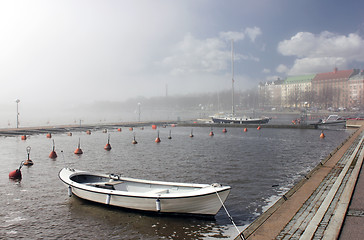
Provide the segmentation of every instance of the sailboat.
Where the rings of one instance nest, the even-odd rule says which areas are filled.
[[[265,124],[269,122],[270,118],[266,117],[259,118],[243,117],[239,117],[235,115],[234,94],[234,49],[233,40],[231,40],[231,52],[232,72],[232,113],[227,115],[218,115],[212,116],[212,121],[215,123],[221,123],[242,124]]]

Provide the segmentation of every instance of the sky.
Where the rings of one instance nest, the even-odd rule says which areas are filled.
[[[231,41],[234,40],[234,69],[235,89],[242,90],[255,88],[259,83],[289,76],[332,71],[335,66],[339,69],[364,68],[364,1],[342,0],[197,0],[101,0],[0,0],[0,107],[3,116],[0,121],[14,122],[15,99],[20,99],[19,108],[30,117],[36,113],[53,112],[85,104],[103,101],[117,102],[139,96],[150,97],[170,95],[179,95],[219,91],[231,88],[232,69],[231,64]]]

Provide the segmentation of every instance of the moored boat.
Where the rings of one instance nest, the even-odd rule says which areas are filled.
[[[345,127],[346,125],[346,119],[341,117],[337,115],[329,115],[328,117],[324,119],[320,119],[318,123],[314,124],[322,128],[335,127]]]
[[[220,116],[218,115],[212,116],[211,119],[213,123],[226,124],[226,123],[233,124],[265,124],[269,122],[270,118],[266,117],[257,118],[245,117],[236,116],[235,112],[234,93],[234,81],[235,83],[234,76],[234,47],[233,40],[231,40],[231,55],[232,75],[232,110],[231,114],[227,115]]]
[[[256,118],[238,117],[234,116],[223,116],[221,117],[212,117],[212,121],[215,123],[221,123],[240,124],[265,124],[269,122],[270,118],[266,117]]]
[[[73,194],[83,199],[103,204],[144,211],[166,213],[188,214],[201,215],[216,215],[229,195],[231,187],[218,184],[204,184],[182,183],[146,180],[123,177],[112,174],[96,174],[85,171],[82,171],[69,168],[63,168],[59,173],[59,178],[68,186],[70,197]]]

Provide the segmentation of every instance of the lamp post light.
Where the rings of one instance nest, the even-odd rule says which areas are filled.
[[[138,122],[140,122],[141,118],[141,103],[138,103]]]
[[[19,124],[19,116],[18,105],[20,101],[21,100],[17,99],[15,101],[17,105],[17,111],[16,124],[16,128],[18,128]]]
[[[307,126],[307,116],[308,106],[308,102],[304,102],[305,110],[305,123]]]

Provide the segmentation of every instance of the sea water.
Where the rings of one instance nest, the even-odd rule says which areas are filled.
[[[2,223],[0,227],[0,238],[51,239],[220,239],[231,239],[238,234],[223,208],[214,218],[202,218],[153,214],[100,205],[74,197],[68,197],[67,188],[58,178],[58,172],[64,167],[68,167],[102,173],[114,173],[129,177],[155,180],[198,183],[218,183],[231,186],[232,190],[225,204],[236,225],[241,229],[255,219],[277,200],[351,134],[354,130],[331,130],[325,132],[326,138],[320,139],[321,130],[305,129],[292,129],[248,128],[247,133],[241,128],[227,128],[227,133],[223,133],[221,128],[214,128],[214,137],[209,136],[210,128],[193,128],[194,138],[189,137],[192,127],[167,127],[154,130],[148,125],[144,129],[136,128],[131,131],[123,127],[121,132],[110,128],[106,134],[102,130],[94,131],[89,136],[84,132],[74,132],[71,137],[65,133],[52,135],[51,139],[44,134],[30,136],[24,141],[18,137],[0,137],[0,218]],[[8,179],[8,173],[19,167],[21,161],[27,159],[26,146],[31,146],[30,158],[34,163],[33,167],[22,166],[23,179],[19,182]],[[54,140],[58,157],[54,160],[47,158],[52,149],[52,140]],[[84,154],[78,156],[73,153],[79,141]],[[103,149],[107,142],[110,135],[111,152]],[[154,142],[159,130],[160,143]],[[132,144],[134,135],[139,144]],[[170,130],[172,139],[167,139]]]

